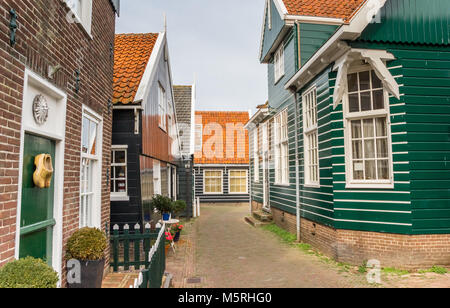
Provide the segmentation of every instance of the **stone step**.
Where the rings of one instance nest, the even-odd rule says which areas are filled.
[[[272,222],[273,218],[273,216],[272,215],[262,211],[252,212],[254,218],[262,222]]]
[[[271,223],[269,222],[264,222],[260,221],[255,218],[251,216],[247,216],[246,218],[245,216],[245,221],[249,224],[254,227],[259,227],[263,226],[268,225]]]

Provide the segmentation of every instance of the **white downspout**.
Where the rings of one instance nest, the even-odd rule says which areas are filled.
[[[298,134],[299,130],[298,125],[298,96],[296,91],[294,89],[295,111],[295,159],[296,181],[296,213],[297,235],[297,241],[300,242],[301,240],[301,208],[299,194],[300,193],[299,186],[299,164],[298,141]]]

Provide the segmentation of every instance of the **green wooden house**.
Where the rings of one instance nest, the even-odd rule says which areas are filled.
[[[269,103],[261,107],[247,125],[249,131],[252,210],[269,212],[278,225],[298,235],[301,239],[340,261],[359,264],[372,259],[380,261],[382,266],[394,266],[412,268],[450,264],[450,2],[446,0],[357,0],[327,1],[267,0],[265,9],[260,59],[268,67]]]

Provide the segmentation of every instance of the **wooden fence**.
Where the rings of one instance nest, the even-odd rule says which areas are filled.
[[[144,268],[141,272],[133,287],[140,288],[160,288],[165,271],[165,239],[165,225],[157,225],[156,231],[151,231],[149,223],[146,225],[142,234],[141,228],[138,224],[134,226],[134,231],[130,232],[128,225],[125,225],[121,234],[117,224],[113,229],[113,234],[111,235],[112,253],[112,266],[114,272],[118,272],[121,267],[126,271],[132,267],[136,270]]]

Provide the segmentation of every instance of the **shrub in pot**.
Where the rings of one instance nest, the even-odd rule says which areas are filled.
[[[173,203],[173,211],[177,217],[179,215],[186,210],[187,206],[187,203],[183,200],[178,200]]]
[[[152,198],[151,203],[152,208],[155,209],[163,216],[163,220],[167,221],[169,218],[174,208],[172,200],[169,198],[161,195],[157,195]]]
[[[108,245],[106,236],[101,230],[94,228],[84,228],[75,232],[68,240],[66,251],[66,259],[70,262],[69,260],[78,260],[80,267],[79,274],[74,268],[74,271],[70,271],[74,265],[71,263],[72,267],[68,265],[68,288],[101,288],[105,263],[105,251]]]
[[[59,280],[58,275],[49,265],[42,260],[31,257],[28,257],[23,259],[18,260],[8,263],[0,269],[0,288],[56,288]]]

